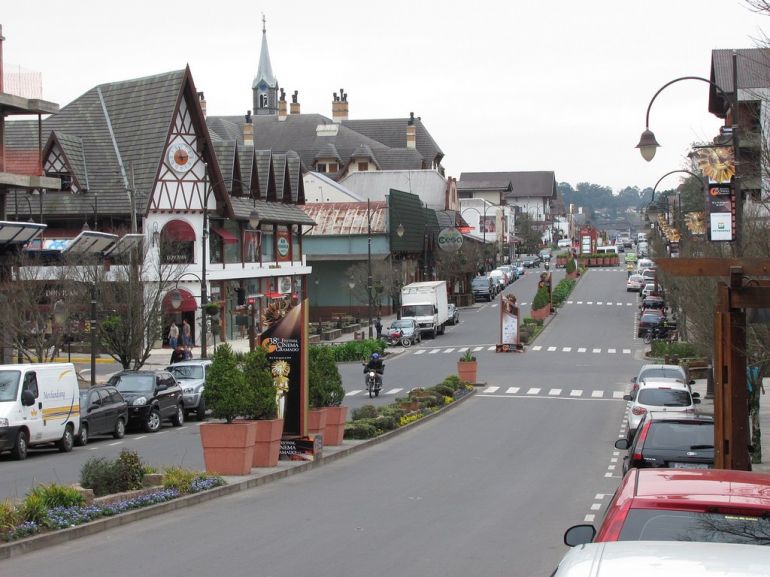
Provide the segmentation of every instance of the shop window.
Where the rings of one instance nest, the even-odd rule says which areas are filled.
[[[160,260],[162,264],[192,264],[194,261],[194,253],[195,233],[189,224],[180,220],[174,220],[168,222],[163,228],[161,232],[160,243]]]

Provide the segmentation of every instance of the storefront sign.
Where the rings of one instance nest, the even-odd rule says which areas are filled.
[[[277,261],[286,261],[290,259],[290,248],[291,246],[289,234],[287,231],[279,231],[276,236],[276,249],[277,253],[276,258]]]
[[[496,352],[509,352],[520,351],[522,347],[519,340],[519,308],[516,304],[516,297],[512,294],[507,294],[501,300],[500,335],[501,333],[500,343],[496,347]]]
[[[463,236],[456,228],[444,228],[438,235],[437,240],[439,248],[447,252],[456,252],[462,247],[463,241]]]

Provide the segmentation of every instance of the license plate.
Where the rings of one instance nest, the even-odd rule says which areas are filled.
[[[671,468],[683,469],[685,468],[706,469],[710,468],[710,465],[703,463],[690,463],[674,462],[670,464]]]

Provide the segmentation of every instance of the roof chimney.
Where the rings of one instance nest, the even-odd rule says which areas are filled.
[[[292,101],[290,104],[290,115],[300,115],[300,105],[298,102],[298,92],[299,91],[295,90],[292,96]]]
[[[414,124],[415,117],[413,112],[410,112],[410,118],[408,121],[406,131],[406,149],[416,149],[416,127]]]
[[[253,133],[253,124],[252,119],[251,112],[252,111],[248,110],[245,116],[245,122],[243,130],[243,135],[244,145],[249,146],[254,146]]]
[[[288,112],[288,108],[285,96],[285,92],[282,87],[280,90],[280,95],[278,105],[278,118],[280,122],[286,120]]]
[[[206,100],[205,99],[204,92],[201,91],[197,93],[204,118],[206,118],[207,110]]]
[[[337,123],[348,119],[348,108],[347,95],[344,91],[344,88],[340,88],[339,97],[337,93],[333,93],[332,114],[332,120]]]

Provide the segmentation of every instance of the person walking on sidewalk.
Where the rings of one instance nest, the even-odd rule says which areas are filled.
[[[168,337],[168,344],[172,349],[176,349],[178,343],[179,333],[179,329],[175,322],[172,321],[169,328]]]
[[[188,347],[192,345],[191,338],[191,329],[189,324],[186,319],[183,322],[182,330],[183,342],[184,346]]]
[[[381,320],[380,316],[379,315],[376,319],[375,323],[376,335],[377,339],[381,338],[383,326]]]

